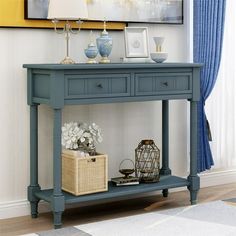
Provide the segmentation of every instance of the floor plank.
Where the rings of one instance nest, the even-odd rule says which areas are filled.
[[[190,204],[189,199],[189,192],[187,191],[170,193],[168,198],[163,198],[159,191],[157,195],[148,196],[130,200],[126,200],[97,205],[85,206],[79,208],[69,209],[64,212],[63,217],[63,227],[71,226],[93,222],[138,214],[183,206],[186,206]],[[24,234],[53,229],[52,220],[52,213],[45,213],[39,215],[38,219],[33,219],[29,216],[0,220],[0,236],[11,236]],[[198,196],[198,202],[202,203],[211,201],[227,199],[236,197],[236,183],[211,187],[201,189]]]

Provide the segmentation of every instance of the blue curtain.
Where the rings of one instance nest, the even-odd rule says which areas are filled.
[[[209,128],[204,109],[206,99],[207,99],[211,92],[214,86],[216,81],[220,63],[222,47],[224,26],[225,12],[226,0],[194,0],[194,27],[193,31],[194,41],[194,62],[204,63],[204,67],[201,71],[201,98],[198,104],[198,172],[201,172],[211,168],[214,164],[210,147],[209,142]]]

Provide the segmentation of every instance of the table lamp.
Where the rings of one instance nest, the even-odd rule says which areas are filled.
[[[79,19],[87,19],[88,17],[88,12],[87,7],[86,0],[49,0],[48,15],[47,19],[51,19],[54,24],[54,28],[56,33],[61,34],[65,34],[66,46],[66,57],[59,63],[64,64],[72,64],[76,63],[69,57],[69,45],[70,33],[75,34],[79,33],[82,21]],[[64,20],[66,21],[63,29],[60,32],[57,28],[57,24],[60,20]],[[76,21],[77,24],[78,22],[79,28],[77,31],[72,30],[71,26],[70,21]]]

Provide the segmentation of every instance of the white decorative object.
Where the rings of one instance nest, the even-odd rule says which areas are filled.
[[[163,62],[167,59],[168,55],[168,53],[162,52],[153,52],[155,53],[150,53],[151,59],[156,62],[158,63],[162,63]]]
[[[62,138],[61,143],[62,141],[62,146],[66,148],[67,149],[76,150],[80,150],[83,152],[91,153],[89,152],[95,150],[95,144],[103,142],[102,141],[101,130],[97,124],[93,123],[89,125],[85,123],[69,122],[71,123],[65,123],[62,128]]]
[[[154,43],[155,41],[156,48],[156,52],[152,53],[150,53],[151,59],[156,62],[158,63],[162,63],[163,62],[167,59],[168,55],[168,53],[162,51],[162,45],[164,41],[164,37],[153,37]]]
[[[69,45],[70,33],[75,34],[76,34],[80,31],[81,23],[80,19],[86,19],[88,18],[88,14],[87,5],[85,0],[50,0],[49,2],[48,15],[47,19],[51,19],[54,24],[54,28],[56,33],[60,34],[64,34],[65,32],[66,46],[66,56],[61,62],[61,64],[72,64],[76,63],[69,57]],[[79,27],[78,31],[73,31],[71,26],[69,22],[69,20],[74,20],[78,23]],[[58,31],[57,28],[57,24],[60,20],[66,20],[65,26],[64,27],[62,31]]]
[[[129,58],[145,58],[149,57],[148,42],[148,31],[147,27],[126,27],[125,30],[125,41],[126,57]]]

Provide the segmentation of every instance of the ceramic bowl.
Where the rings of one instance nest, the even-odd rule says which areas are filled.
[[[168,53],[162,52],[153,52],[155,53],[150,53],[151,59],[156,62],[158,63],[162,63],[163,62],[167,59],[168,55]]]

